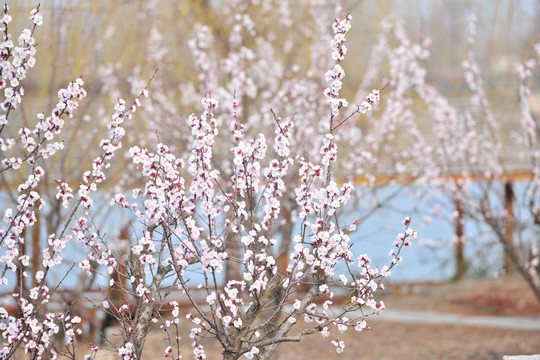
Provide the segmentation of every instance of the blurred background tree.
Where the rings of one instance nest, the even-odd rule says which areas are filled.
[[[320,95],[324,88],[324,72],[328,69],[327,44],[330,39],[329,23],[335,15],[336,3],[319,0],[283,1],[272,0],[232,1],[79,1],[55,0],[41,4],[41,12],[46,20],[38,36],[38,64],[25,82],[27,105],[16,113],[21,123],[30,123],[36,113],[53,107],[56,89],[82,73],[90,91],[73,128],[63,135],[67,147],[83,142],[92,150],[105,127],[107,110],[118,98],[138,93],[155,70],[159,70],[153,82],[150,103],[142,109],[146,116],[137,116],[125,145],[154,143],[160,140],[171,145],[179,155],[186,150],[187,115],[198,111],[200,98],[210,92],[226,99],[220,108],[225,119],[233,97],[240,101],[240,116],[252,134],[261,131],[261,123],[273,122],[267,109],[261,109],[260,104],[274,97],[273,109],[279,116],[290,117],[309,111],[309,119],[324,111],[326,104],[304,109],[303,97]],[[427,74],[426,83],[435,86],[458,110],[466,107],[463,93],[467,89],[462,66],[467,48],[467,22],[471,12],[478,15],[475,52],[488,100],[504,113],[511,113],[518,108],[516,67],[524,57],[530,56],[540,30],[537,19],[540,14],[540,4],[530,0],[479,1],[453,0],[418,1],[383,0],[379,1],[342,1],[338,7],[342,13],[350,12],[355,20],[348,41],[349,53],[343,64],[347,74],[342,93],[349,99],[361,99],[373,88],[382,88],[387,80],[392,80],[388,93],[393,90],[392,63],[382,61],[376,78],[369,76],[368,58],[381,33],[383,19],[403,18],[403,26],[412,42],[421,44],[426,36],[430,38],[429,57],[422,62]],[[351,157],[367,149],[375,155],[374,164],[350,165],[341,173],[344,178],[380,176],[398,163],[410,174],[414,159],[394,158],[395,148],[404,149],[412,142],[402,133],[400,142],[391,137],[378,153],[342,138],[343,145],[354,147]],[[60,178],[76,182],[95,154],[65,152],[47,172],[51,179]],[[376,186],[372,183],[365,186],[363,194],[371,194],[370,205],[357,217],[363,219],[375,212],[394,207],[377,191],[392,181],[387,180]],[[435,141],[426,118],[427,109],[418,100],[418,94],[411,94],[412,110],[418,127],[431,145]],[[35,4],[31,0],[7,1],[14,16],[13,31],[22,28],[23,14]],[[369,122],[350,121],[349,128],[363,136],[380,126],[377,122],[384,109],[384,103]],[[51,209],[45,223],[49,233],[59,226],[58,209]],[[112,184],[119,187],[135,180],[118,172]],[[56,185],[51,185],[47,198],[54,199]],[[453,220],[454,204],[450,203],[446,213]],[[7,187],[21,179],[2,179]],[[539,102],[531,101],[532,111],[540,110]],[[532,86],[531,100],[537,98],[537,87]],[[350,168],[363,169],[361,174],[349,172]],[[288,90],[283,93],[284,84],[289,84]],[[301,134],[308,138],[319,134]],[[410,188],[398,192],[412,192]]]

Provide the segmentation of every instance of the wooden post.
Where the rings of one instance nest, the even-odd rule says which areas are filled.
[[[458,281],[463,280],[465,273],[464,250],[463,239],[464,233],[464,229],[463,210],[460,201],[456,199],[456,209],[457,213],[456,222],[456,236],[457,240],[455,252],[456,258],[456,267],[455,280]]]
[[[285,275],[288,273],[286,271],[288,267],[289,263],[289,248],[292,241],[291,241],[293,229],[293,225],[290,212],[286,206],[282,206],[281,210],[281,214],[280,218],[285,221],[284,225],[280,226],[280,230],[282,237],[280,245],[278,249],[277,257],[278,269],[281,274]]]
[[[512,181],[507,181],[505,184],[504,194],[505,192],[505,209],[506,213],[505,218],[505,232],[506,238],[510,247],[514,247],[514,215],[513,204],[514,194],[512,185]],[[513,272],[514,268],[511,257],[505,252],[504,264],[504,268],[508,274],[508,272]]]
[[[116,307],[120,307],[123,302],[128,300],[124,298],[124,292],[127,287],[127,283],[126,274],[128,273],[126,267],[123,265],[128,261],[129,247],[129,229],[127,226],[121,229],[119,237],[120,237],[119,241],[125,241],[125,246],[120,249],[117,260],[118,262],[117,269],[112,272],[110,276],[110,280],[114,280],[114,284],[108,288],[107,295],[110,302]]]
[[[26,296],[26,288],[25,277],[23,276],[24,268],[20,260],[17,265],[16,276],[17,276],[15,292],[19,293],[20,297]],[[24,229],[20,237],[24,239],[24,242],[19,242],[19,256],[25,256],[27,253],[27,246],[25,237],[26,229]]]

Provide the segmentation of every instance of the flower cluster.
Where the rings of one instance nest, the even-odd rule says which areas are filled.
[[[20,83],[26,76],[28,69],[34,67],[36,61],[34,57],[36,52],[35,43],[33,36],[33,30],[28,29],[24,29],[18,39],[18,47],[14,44],[8,31],[8,24],[12,21],[12,17],[8,13],[9,8],[6,3],[4,6],[4,14],[0,22],[0,30],[3,34],[2,43],[0,43],[0,58],[2,61],[0,72],[1,76],[0,83],[0,89],[3,89],[5,99],[0,104],[0,109],[5,113],[1,115],[0,121],[6,121],[10,111],[15,108],[21,103],[24,90]],[[31,11],[30,18],[34,22],[34,27],[42,24],[42,18],[38,8]]]
[[[58,102],[48,117],[43,113],[38,114],[35,127],[23,127],[16,131],[18,139],[1,139],[2,151],[23,151],[15,156],[9,156],[1,161],[0,172],[28,171],[27,179],[17,187],[18,194],[15,208],[5,208],[3,219],[7,227],[0,229],[0,243],[3,249],[0,261],[4,267],[1,283],[7,285],[12,273],[16,274],[18,282],[13,299],[22,310],[23,316],[16,317],[1,308],[2,337],[11,341],[4,343],[0,351],[3,358],[10,358],[20,346],[33,357],[55,359],[58,355],[52,344],[52,337],[64,329],[66,346],[75,346],[76,338],[82,334],[81,317],[69,316],[67,312],[49,313],[46,306],[55,295],[58,285],[50,291],[49,286],[51,269],[65,264],[64,251],[73,237],[92,248],[87,259],[80,262],[79,267],[89,275],[96,269],[96,263],[110,268],[117,265],[109,249],[103,250],[97,240],[97,232],[90,233],[92,224],[84,217],[78,218],[73,229],[74,234],[69,233],[70,223],[76,218],[75,214],[81,205],[90,208],[92,203],[87,191],[96,191],[96,185],[105,179],[104,171],[115,152],[121,145],[120,141],[125,132],[121,125],[125,119],[129,119],[140,103],[138,97],[131,107],[126,109],[125,102],[119,101],[115,108],[116,112],[110,124],[111,136],[101,141],[102,155],[94,161],[92,171],[85,174],[84,179],[85,185],[81,185],[78,199],[74,201],[73,191],[66,181],[57,180],[57,198],[64,208],[72,207],[58,233],[49,233],[43,249],[33,249],[32,258],[25,251],[27,238],[25,230],[42,226],[38,223],[38,213],[44,206],[40,185],[45,177],[44,163],[64,147],[63,142],[56,140],[68,124],[66,120],[73,117],[82,99],[87,96],[83,80],[79,78],[72,82],[64,89],[58,91]],[[32,30],[25,29],[19,39],[19,48],[12,45],[7,27],[11,19],[5,6],[3,20],[4,39],[0,51],[2,56],[0,85],[4,90],[4,100],[0,106],[4,113],[1,118],[0,134],[9,124],[8,119],[10,112],[15,110],[24,92],[20,82],[26,77],[26,71],[34,65],[35,43]],[[38,8],[32,11],[30,16],[35,28],[43,22]],[[34,236],[34,245],[41,241]],[[27,288],[29,283],[33,284],[31,288]]]
[[[212,165],[211,163],[215,137],[218,133],[216,122],[213,112],[218,106],[217,100],[210,98],[206,98],[201,102],[205,110],[203,114],[199,117],[191,114],[190,121],[192,135],[194,139],[193,143],[192,152],[188,162],[188,170],[194,179],[190,186],[190,192],[197,198],[204,198],[203,211],[207,214],[213,213],[211,204],[214,194],[212,182],[220,174],[216,171],[212,171]]]
[[[370,92],[366,98],[361,104],[359,110],[360,112],[364,114],[371,111],[373,106],[374,105],[378,102],[380,101],[380,91],[375,89]]]
[[[334,66],[333,69],[328,71],[325,76],[326,81],[329,82],[329,87],[324,90],[324,94],[331,106],[332,116],[337,116],[339,112],[340,108],[349,106],[347,100],[339,97],[339,92],[342,86],[342,80],[345,74],[343,69],[340,64],[344,57],[347,51],[347,47],[344,45],[346,40],[345,35],[350,29],[351,16],[347,14],[347,17],[343,20],[336,19],[333,25],[334,37],[331,43],[332,57],[337,62]]]
[[[263,193],[263,197],[266,203],[263,210],[265,214],[261,225],[264,230],[270,229],[273,222],[277,220],[280,212],[281,205],[279,200],[283,195],[283,193],[286,189],[286,185],[283,179],[286,175],[289,167],[293,164],[293,159],[289,157],[290,153],[289,149],[294,123],[291,121],[283,121],[280,117],[276,117],[276,120],[278,128],[275,132],[274,143],[274,150],[281,159],[272,159],[269,164],[262,172],[267,180],[267,185]]]
[[[72,117],[78,105],[77,100],[86,97],[86,92],[81,87],[83,81],[79,79],[69,84],[67,88],[58,92],[59,101],[51,115],[45,118],[43,114],[38,114],[38,121],[33,131],[23,127],[19,131],[21,147],[26,151],[24,158],[7,158],[2,161],[0,172],[19,169],[25,163],[31,171],[25,182],[17,187],[18,195],[16,209],[6,208],[4,215],[4,221],[8,227],[0,230],[0,242],[7,248],[1,259],[4,265],[13,271],[17,269],[16,262],[25,259],[23,265],[28,266],[27,256],[21,253],[19,244],[25,244],[24,230],[32,226],[36,226],[37,218],[37,213],[44,206],[44,202],[37,189],[45,173],[44,169],[37,165],[37,161],[50,157],[63,147],[62,143],[52,141],[56,135],[60,133],[64,127],[65,117]],[[62,262],[62,256],[53,257],[48,247],[43,252],[43,267],[49,268]]]

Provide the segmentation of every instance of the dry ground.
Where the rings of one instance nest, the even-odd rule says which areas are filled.
[[[417,294],[406,296],[393,296],[392,286],[389,286],[385,301],[387,308],[415,310],[426,310],[453,313],[463,315],[496,316],[521,316],[540,317],[540,303],[522,278],[516,274],[496,279],[472,280],[435,287],[416,288]]]
[[[319,334],[312,335],[300,343],[290,343],[281,346],[279,360],[292,360],[339,359],[343,360],[380,359],[502,359],[502,355],[515,354],[531,354],[540,353],[540,331],[521,331],[480,327],[470,327],[439,325],[416,325],[385,322],[372,319],[369,323],[373,330],[360,333],[350,331],[341,336],[346,344],[345,353],[337,354],[330,342],[332,338],[324,338]],[[517,275],[494,280],[479,280],[434,287],[417,288],[417,294],[396,296],[394,291],[390,289],[384,296],[387,308],[398,309],[425,310],[454,313],[463,315],[504,316],[517,316],[538,317],[540,322],[540,306],[524,282]],[[156,331],[149,335],[145,348],[144,359],[155,359],[162,358],[163,344],[163,333]],[[219,343],[209,339],[205,345],[207,352],[207,359],[221,359]],[[184,359],[193,359],[189,346],[184,346],[183,351]],[[185,334],[183,338],[189,344],[190,340]],[[113,357],[103,356],[103,360]]]

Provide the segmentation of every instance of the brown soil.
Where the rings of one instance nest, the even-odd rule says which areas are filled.
[[[472,280],[456,283],[452,283],[440,286],[428,286],[416,288],[417,294],[396,296],[395,288],[389,287],[385,302],[388,308],[414,310],[424,310],[453,313],[462,315],[495,316],[517,316],[540,317],[540,304],[532,291],[521,277],[516,274],[496,279]]]
[[[520,331],[484,328],[424,325],[396,324],[392,323],[372,321],[370,324],[374,330],[360,333],[348,331],[340,338],[345,341],[345,351],[341,354],[337,354],[330,343],[332,337],[324,338],[318,333],[305,338],[301,343],[290,343],[282,345],[279,349],[279,360],[349,360],[424,359],[453,359],[458,360],[471,359],[502,359],[502,355],[517,354],[535,354],[540,353],[540,331]],[[155,347],[159,342],[157,336],[147,343],[144,359],[155,359],[162,356],[163,346]],[[208,341],[205,345],[207,359],[221,359],[221,350],[217,343]],[[188,347],[183,347],[183,359],[193,359],[193,355]]]
[[[540,331],[519,331],[496,328],[437,325],[419,325],[384,322],[375,319],[367,321],[373,330],[359,333],[351,330],[340,336],[346,345],[344,353],[337,354],[330,342],[336,336],[334,331],[329,338],[324,338],[319,334],[308,336],[300,343],[290,343],[282,345],[279,350],[279,360],[296,360],[339,359],[343,360],[380,359],[502,359],[502,355],[533,354],[540,354]],[[478,280],[432,287],[426,286],[415,289],[416,294],[396,296],[396,291],[391,286],[383,296],[388,308],[395,309],[427,310],[465,315],[540,317],[540,306],[530,290],[517,275],[494,280]],[[165,345],[163,332],[153,331],[147,339],[143,359],[161,359]],[[208,360],[221,359],[221,348],[217,341],[209,339],[204,343]],[[182,336],[183,345],[182,350],[183,359],[194,359],[190,346],[191,341],[184,330]],[[101,359],[112,359],[111,354],[102,353]]]
[[[324,339],[319,335],[312,339],[308,339],[302,346],[288,344],[282,347],[280,360],[291,359],[299,360],[324,359],[359,360],[377,359],[381,360],[392,359],[472,359],[502,359],[502,355],[515,354],[531,354],[540,353],[540,332],[530,332],[482,328],[400,324],[373,321],[371,325],[374,330],[364,333],[358,333],[348,332],[344,338],[346,345],[344,353],[340,355],[336,354],[328,340]]]

